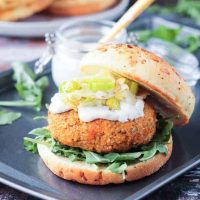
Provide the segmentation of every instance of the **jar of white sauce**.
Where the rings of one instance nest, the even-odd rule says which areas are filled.
[[[52,50],[49,52],[53,54],[52,59],[52,76],[54,81],[56,85],[58,85],[63,82],[71,79],[80,77],[81,75],[79,68],[79,64],[82,57],[89,51],[97,47],[98,40],[108,33],[115,24],[114,22],[108,21],[101,21],[83,20],[79,20],[73,22],[64,24],[56,31],[53,42],[50,42],[50,49]],[[126,41],[127,33],[124,29],[116,38],[112,43],[125,43]]]

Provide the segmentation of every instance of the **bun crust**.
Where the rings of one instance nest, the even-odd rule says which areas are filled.
[[[171,155],[172,151],[172,143],[166,145],[168,148],[168,155],[160,154],[160,153],[156,155],[152,158],[144,162],[142,162],[132,165],[128,165],[126,172],[125,178],[124,180],[121,174],[113,173],[109,171],[104,166],[100,166],[97,170],[93,165],[78,161],[73,162],[66,158],[56,155],[51,152],[49,148],[44,145],[38,144],[38,150],[39,154],[46,165],[54,174],[62,178],[67,180],[74,181],[84,184],[97,185],[116,184],[123,183],[126,181],[134,181],[150,175],[157,171],[167,162]]]
[[[31,16],[36,13],[41,11],[50,5],[53,1],[54,0],[28,0],[26,4],[24,4],[24,1],[22,4],[18,4],[18,6],[16,7],[12,7],[10,4],[11,8],[3,10],[0,10],[0,20],[7,21],[14,21],[16,20],[25,18]]]
[[[9,9],[17,7],[20,5],[21,6],[32,2],[35,0],[16,0],[18,1],[14,0],[0,0],[0,10],[2,11],[4,9]]]
[[[100,0],[61,0],[55,0],[47,10],[50,13],[56,15],[62,15],[71,16],[82,15],[99,12],[104,10],[112,6],[116,3],[116,0],[108,0],[104,1]]]
[[[132,45],[120,44],[109,44],[107,45],[103,45],[97,49],[91,52],[84,56],[81,62],[81,71],[84,73],[93,73],[99,69],[106,68],[110,70],[115,73],[119,74],[127,78],[135,81],[150,91],[152,100],[153,100],[163,116],[179,115],[181,117],[173,121],[177,125],[183,125],[188,123],[190,117],[193,111],[195,103],[195,98],[190,88],[183,79],[176,71],[174,67],[167,63],[157,56],[150,52],[138,47]],[[95,69],[92,72],[92,66]]]

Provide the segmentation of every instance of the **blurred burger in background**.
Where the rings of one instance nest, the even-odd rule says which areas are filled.
[[[0,0],[0,20],[5,21],[13,21],[26,18],[31,16],[47,8],[53,1],[54,0]]]
[[[99,12],[107,9],[113,6],[118,2],[120,1],[116,0],[108,0],[104,1],[100,0],[0,0],[0,20],[5,21],[14,21],[27,18],[39,12],[45,11],[45,13],[50,14],[62,16],[73,16],[89,14]]]
[[[82,15],[99,12],[109,8],[113,6],[118,0],[108,0],[104,1],[100,0],[54,0],[54,1],[50,6],[48,9],[48,12],[55,15],[62,15],[71,16]]]

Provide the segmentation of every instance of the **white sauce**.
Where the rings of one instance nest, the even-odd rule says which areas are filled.
[[[106,106],[100,106],[94,107],[90,106],[79,106],[78,109],[78,114],[81,121],[88,122],[92,121],[96,119],[105,119],[115,121],[125,122],[129,120],[131,120],[144,116],[144,111],[143,113],[144,107],[144,101],[140,99],[137,99],[135,104],[130,104],[124,101],[123,100],[120,104],[120,110],[111,110]]]
[[[49,109],[51,113],[56,114],[68,111],[71,109],[69,105],[65,104],[61,95],[62,94],[56,93],[51,99],[51,103],[49,107]]]
[[[67,81],[73,79],[78,78],[82,76],[80,72],[79,66],[79,62],[80,62],[82,56],[77,53],[75,58],[73,53],[71,56],[69,51],[64,52],[66,51],[62,50],[65,48],[60,48],[62,49],[56,49],[56,53],[53,58],[52,61],[52,75],[53,79],[57,86],[65,81]]]
[[[126,92],[126,98],[120,102],[120,109],[118,110],[111,110],[106,106],[100,105],[96,106],[80,105],[78,107],[78,111],[79,119],[84,122],[88,122],[92,121],[96,119],[105,119],[114,121],[127,122],[125,121],[136,119],[144,116],[144,102],[142,98],[133,96],[130,92]],[[70,110],[70,107],[64,103],[60,95],[59,94],[55,94],[53,98],[51,99],[51,103],[49,108],[50,112],[54,113],[55,114],[63,112]]]

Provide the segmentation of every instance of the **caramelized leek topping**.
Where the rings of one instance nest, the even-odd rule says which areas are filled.
[[[120,108],[120,101],[118,99],[114,98],[109,98],[111,99],[106,100],[106,104],[110,109],[115,110],[119,110]]]
[[[135,82],[120,76],[114,75],[106,71],[103,71],[98,74],[94,76],[88,76],[84,78],[82,78],[78,80],[72,80],[62,83],[59,87],[59,92],[65,94],[66,103],[68,103],[73,108],[77,108],[77,106],[81,103],[85,105],[99,105],[99,104],[108,106],[110,110],[111,109],[115,110],[120,109],[120,101],[125,98],[125,91],[130,90],[133,95],[136,95],[138,91],[138,84]]]
[[[65,83],[60,84],[59,88],[59,92],[61,93],[66,92],[68,93],[73,92],[77,90],[80,90],[81,88],[81,86],[78,81],[74,80],[70,80],[72,81],[63,82]]]

